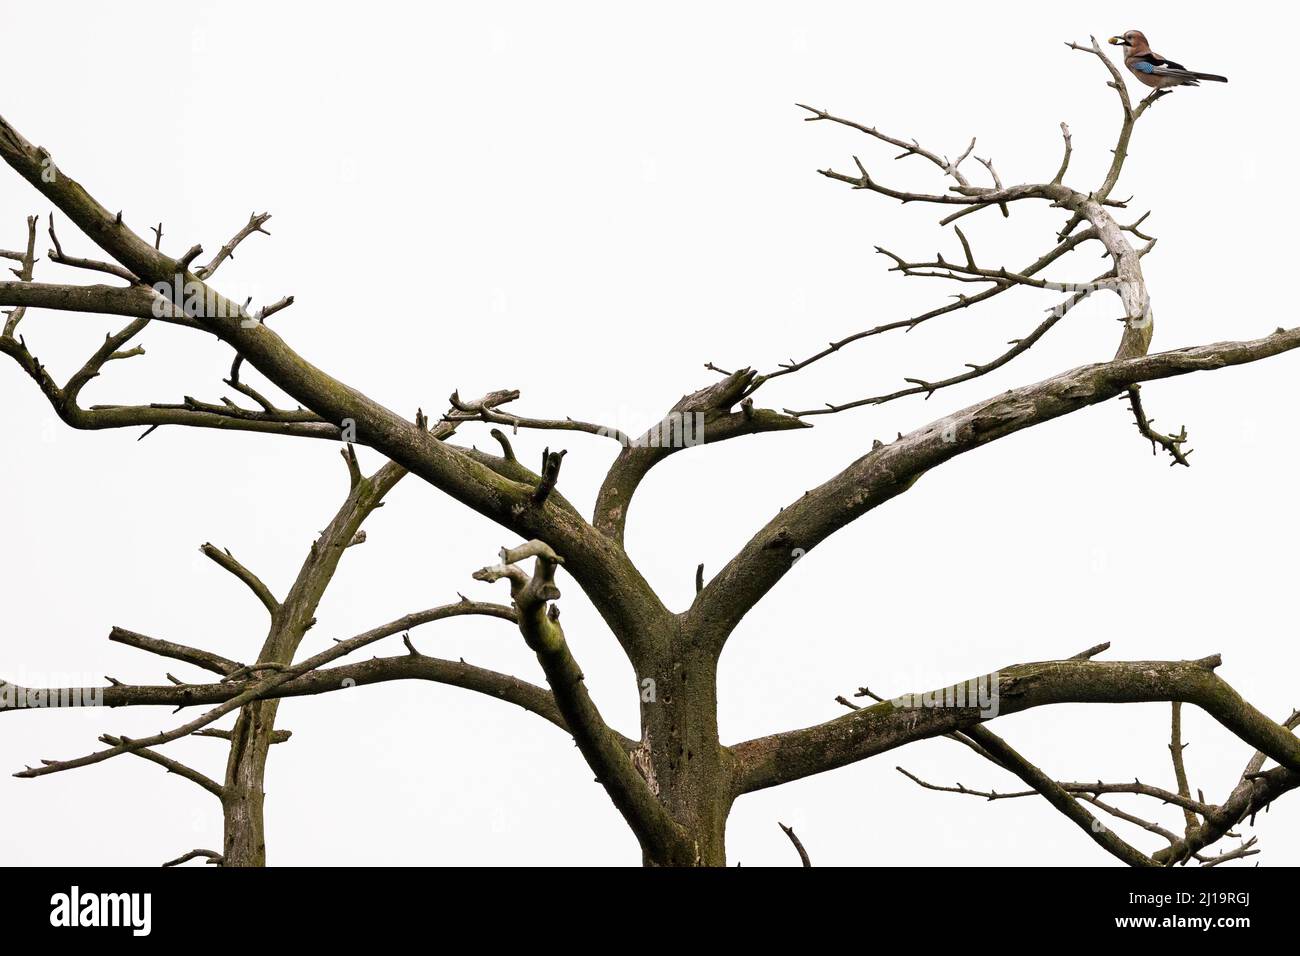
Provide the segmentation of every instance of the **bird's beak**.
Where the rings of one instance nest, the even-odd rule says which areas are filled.
[[[1113,45],[1126,46],[1127,44],[1122,36],[1114,36],[1108,39],[1109,44]]]

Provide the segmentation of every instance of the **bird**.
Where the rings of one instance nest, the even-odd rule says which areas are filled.
[[[1152,51],[1144,34],[1136,30],[1130,30],[1119,36],[1110,37],[1109,44],[1123,46],[1126,50],[1124,62],[1127,68],[1145,85],[1157,89],[1165,89],[1177,86],[1198,86],[1200,81],[1227,82],[1227,78],[1220,75],[1190,71],[1178,63],[1167,60]]]

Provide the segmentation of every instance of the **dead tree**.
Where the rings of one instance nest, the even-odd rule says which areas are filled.
[[[291,593],[280,601],[226,551],[205,552],[249,586],[271,616],[261,653],[249,664],[115,630],[115,640],[214,670],[221,678],[206,684],[39,689],[0,685],[8,711],[19,696],[100,692],[104,704],[205,707],[200,717],[148,738],[104,737],[106,749],[26,769],[18,777],[40,777],[135,753],[194,779],[221,797],[227,822],[225,851],[186,854],[235,864],[261,863],[260,785],[279,699],[368,682],[420,677],[496,696],[538,714],[569,734],[654,865],[723,865],[727,814],[737,797],[870,758],[927,737],[948,736],[1022,780],[1026,789],[1009,794],[917,783],[993,799],[1041,796],[1121,862],[1141,866],[1223,862],[1254,854],[1251,842],[1217,853],[1204,852],[1300,782],[1296,714],[1279,723],[1244,701],[1218,673],[1219,656],[1183,661],[1100,661],[1103,644],[1066,659],[1006,666],[967,684],[888,699],[860,690],[872,702],[817,725],[724,746],[717,730],[716,671],[720,653],[737,624],[821,541],[909,489],[930,469],[1003,437],[1114,398],[1127,402],[1142,437],[1176,464],[1188,465],[1187,434],[1156,431],[1138,389],[1146,382],[1260,360],[1300,347],[1300,328],[1258,337],[1149,353],[1154,327],[1141,261],[1154,244],[1114,194],[1137,122],[1163,93],[1132,103],[1122,77],[1095,42],[1071,47],[1103,63],[1122,108],[1119,136],[1104,181],[1090,190],[1068,185],[1072,140],[1064,123],[1061,166],[1050,180],[1005,186],[991,160],[978,158],[990,183],[978,186],[963,172],[975,141],[955,159],[815,108],[806,119],[846,127],[933,164],[950,184],[943,192],[915,193],[887,187],[858,159],[850,172],[822,171],[833,180],[901,202],[941,208],[960,253],[918,261],[881,249],[899,272],[972,285],[949,305],[856,333],[769,372],[712,368],[721,380],[684,397],[640,437],[572,418],[540,419],[505,410],[520,397],[511,389],[468,401],[453,393],[448,411],[437,424],[395,413],[306,361],[266,324],[291,298],[251,311],[212,284],[223,261],[267,220],[257,215],[205,265],[198,245],[176,256],[163,250],[161,225],[149,242],[0,118],[0,156],[108,257],[104,261],[65,255],[50,221],[51,261],[98,273],[99,285],[49,284],[35,279],[37,220],[29,218],[26,249],[11,253],[16,281],[0,283],[0,304],[9,308],[0,348],[31,377],[64,423],[79,429],[176,426],[241,430],[364,444],[391,462],[367,479],[345,450],[352,482],[346,502],[309,553]],[[873,448],[772,517],[711,580],[700,569],[693,604],[681,612],[667,609],[623,549],[624,528],[636,489],[653,467],[678,451],[748,435],[808,427],[816,416],[937,392],[1006,366],[1061,322],[1078,302],[1097,292],[1116,294],[1123,328],[1116,356],[999,393]],[[523,541],[474,574],[479,581],[508,581],[513,607],[457,602],[383,625],[299,661],[294,655],[335,565],[389,487],[409,471]],[[781,411],[756,407],[755,396],[770,379],[795,374],[853,343],[968,309],[1019,286],[1056,295],[1046,318],[999,356],[941,380],[908,379],[904,389],[825,407]],[[1059,703],[1128,703],[1171,702],[1174,790],[1136,782],[1074,782],[1053,780],[986,726],[996,716]],[[130,343],[154,321],[215,337],[236,353],[227,385],[246,400],[82,406],[78,393],[111,362],[140,354]],[[338,658],[427,621],[469,612],[510,619],[536,656],[549,687],[416,653],[331,667]],[[636,740],[610,727],[593,704],[559,622],[560,574],[569,574],[605,620],[637,674],[641,724]],[[499,455],[454,442],[457,429],[497,425],[520,431],[571,431],[614,439],[619,448],[588,518],[560,492],[562,452],[545,451],[536,471],[517,458],[507,434],[493,427]],[[1067,218],[1049,251],[1017,271],[981,264],[958,222],[968,216],[1037,201],[1061,210]],[[62,386],[34,355],[18,328],[30,309],[99,313],[127,320]],[[1217,804],[1192,795],[1181,758],[1180,705],[1201,707],[1247,746],[1240,784]],[[155,749],[189,734],[206,733],[225,714],[237,714],[225,782],[217,785],[170,762]],[[1102,275],[1068,282],[1043,277],[1049,266],[1096,241],[1110,264]],[[1126,813],[1103,799],[1116,793],[1147,796],[1181,811],[1181,833]],[[1145,852],[1102,823],[1093,808],[1149,831],[1168,845]],[[279,405],[239,378],[246,362],[297,405]],[[688,416],[700,425],[698,442],[664,441]],[[984,707],[983,692],[997,695],[996,714]],[[657,694],[639,695],[644,679],[654,680]],[[809,858],[792,830],[784,828],[806,863]]]

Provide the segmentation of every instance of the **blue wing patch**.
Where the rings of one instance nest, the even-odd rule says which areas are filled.
[[[1133,64],[1133,67],[1136,71],[1147,74],[1153,74],[1157,71],[1155,65],[1149,62],[1143,61],[1138,61]]]

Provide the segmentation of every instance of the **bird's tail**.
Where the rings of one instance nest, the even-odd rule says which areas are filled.
[[[1228,82],[1226,77],[1219,75],[1183,70],[1169,70],[1168,74],[1179,76],[1188,79],[1221,82]]]

